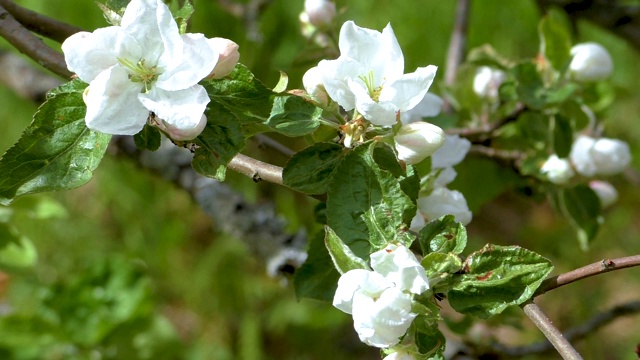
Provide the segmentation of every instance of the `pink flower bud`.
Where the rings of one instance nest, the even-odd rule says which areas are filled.
[[[218,60],[213,70],[207,78],[208,79],[219,79],[226,76],[233,71],[239,60],[240,55],[238,49],[239,49],[239,45],[229,39],[221,38],[212,38],[207,41],[210,47],[220,54]]]
[[[336,14],[336,8],[335,4],[331,1],[327,0],[305,0],[304,8],[307,15],[311,24],[319,28],[325,28],[332,24]]]
[[[172,139],[178,141],[185,141],[192,140],[202,133],[207,123],[207,118],[203,113],[199,123],[195,127],[191,128],[180,128],[168,123],[162,119],[158,119],[157,127],[163,131]]]

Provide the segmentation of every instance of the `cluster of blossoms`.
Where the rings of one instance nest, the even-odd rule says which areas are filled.
[[[203,86],[197,83],[208,77],[218,78],[228,75],[239,61],[238,45],[229,40],[220,38],[208,39],[202,34],[180,34],[178,26],[166,4],[160,0],[131,0],[121,18],[115,18],[121,23],[110,27],[98,29],[91,33],[80,32],[68,38],[62,46],[68,68],[89,85],[84,94],[87,111],[85,119],[87,126],[91,129],[109,134],[132,135],[142,130],[148,119],[175,140],[190,140],[199,135],[205,127],[207,120],[204,114],[209,98]]]
[[[341,28],[339,39],[340,56],[336,60],[321,60],[317,67],[310,69],[303,78],[303,83],[307,92],[321,104],[327,104],[331,99],[347,111],[355,110],[353,119],[342,127],[345,146],[350,147],[356,142],[363,140],[368,131],[374,127],[391,127],[397,124],[402,114],[416,107],[424,98],[433,81],[437,68],[433,65],[418,68],[414,73],[404,74],[404,57],[390,24],[381,32],[359,27],[351,21],[347,21]],[[435,152],[444,142],[444,132],[437,126],[422,122],[414,122],[402,126],[397,130],[394,139],[399,158],[409,164],[418,163]]]
[[[370,255],[372,270],[358,269],[348,271],[341,276],[333,302],[335,307],[353,316],[354,327],[359,336],[361,341],[371,346],[382,348],[392,347],[400,342],[400,338],[404,335],[417,315],[412,310],[413,296],[421,294],[429,289],[429,283],[424,269],[410,250],[403,246],[388,244],[385,248]]]

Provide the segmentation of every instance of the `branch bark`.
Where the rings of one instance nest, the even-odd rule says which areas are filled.
[[[563,359],[570,360],[582,360],[581,356],[573,347],[570,343],[556,327],[552,323],[540,308],[534,303],[531,301],[522,306],[522,308],[525,313],[530,319],[543,333],[562,357]]]
[[[21,52],[37,62],[54,73],[68,79],[72,74],[67,68],[63,55],[47,46],[41,39],[34,35],[24,27],[0,4],[0,36],[4,38]]]
[[[607,259],[576,269],[572,271],[549,278],[544,281],[535,293],[534,297],[541,295],[549,291],[582,279],[601,274],[630,267],[640,266],[640,254],[632,256],[614,259]]]
[[[38,13],[22,7],[18,5],[13,1],[9,0],[0,0],[0,6],[4,7],[15,19],[27,29],[43,36],[61,43],[70,36],[82,30],[81,28],[44,16]]]

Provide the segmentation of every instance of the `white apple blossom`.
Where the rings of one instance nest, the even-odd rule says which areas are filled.
[[[167,6],[160,0],[132,0],[122,16],[121,25],[98,29],[92,33],[81,32],[71,36],[63,43],[62,47],[69,70],[75,72],[80,79],[90,84],[84,98],[87,108],[85,120],[88,127],[94,130],[111,134],[134,135],[144,127],[150,111],[176,129],[195,129],[200,123],[209,98],[204,88],[197,83],[212,72],[218,60],[218,54],[209,44],[203,34],[179,34],[178,26]]]
[[[398,153],[398,158],[408,164],[416,164],[432,154],[445,143],[445,134],[442,129],[435,125],[421,121],[417,121],[402,126],[394,137],[395,147]]]
[[[409,353],[405,351],[400,350],[395,352],[394,352],[386,356],[385,356],[383,360],[417,360],[414,356]]]
[[[453,181],[457,175],[457,173],[453,168],[453,166],[458,165],[466,156],[471,147],[471,143],[467,138],[462,138],[458,135],[447,135],[443,146],[434,153],[431,158],[432,170],[441,170],[435,183],[441,186],[445,186]]]
[[[444,102],[442,98],[434,94],[426,93],[423,99],[413,108],[407,111],[401,112],[401,123],[406,124],[418,121],[422,121],[423,118],[428,117],[434,117],[440,114]]]
[[[332,1],[328,0],[305,0],[304,7],[306,13],[311,24],[319,28],[326,28],[332,24],[336,14],[336,6]]]
[[[353,316],[355,329],[359,336],[361,341],[372,346],[384,348],[396,345],[407,330],[417,315],[411,311],[412,299],[412,294],[420,294],[430,288],[425,271],[413,254],[406,247],[389,244],[386,248],[371,254],[371,265],[373,271],[361,269],[351,270],[343,274],[339,280],[333,304],[337,308]]]
[[[404,57],[390,24],[381,32],[356,26],[352,21],[346,21],[341,29],[339,39],[340,58],[333,60],[322,60],[318,65],[323,78],[322,82],[330,97],[346,110],[356,109],[366,119],[375,125],[390,126],[395,124],[399,113],[412,109],[423,99],[434,79],[437,67],[432,65],[418,68],[414,73],[404,74]]]
[[[574,142],[570,154],[570,159],[576,170],[580,175],[591,177],[597,175],[613,175],[622,172],[629,164],[631,160],[630,150],[628,144],[620,140],[605,138],[595,139],[589,136],[581,135]]]
[[[601,44],[591,42],[587,43],[578,44],[572,47],[570,53],[573,56],[569,66],[569,72],[575,80],[588,82],[603,80],[609,77],[613,70],[613,61],[607,50]]]
[[[494,101],[498,99],[500,85],[506,80],[507,76],[504,71],[486,66],[477,68],[473,83],[473,90],[479,97],[488,99]]]
[[[431,194],[425,197],[418,198],[417,203],[419,209],[429,222],[447,214],[454,215],[456,221],[466,225],[472,221],[472,214],[468,207],[466,200],[463,194],[455,190],[450,190],[444,187],[438,187],[433,190]]]
[[[565,184],[574,176],[574,172],[568,159],[563,158],[559,158],[555,153],[547,159],[540,169],[541,173],[545,174],[550,182],[556,184]]]
[[[603,209],[608,207],[614,204],[618,199],[618,193],[611,183],[604,181],[593,180],[589,182],[589,187],[595,192],[599,199]]]

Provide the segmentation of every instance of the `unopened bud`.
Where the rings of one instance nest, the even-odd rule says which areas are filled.
[[[573,46],[570,53],[573,57],[569,66],[569,71],[575,80],[587,82],[603,80],[607,78],[611,75],[613,68],[613,62],[611,56],[605,48],[599,44],[595,43],[584,43]]]
[[[240,56],[238,49],[239,49],[239,45],[229,39],[221,38],[213,38],[207,40],[209,46],[219,54],[218,62],[211,73],[207,78],[210,79],[219,79],[224,77],[231,73],[237,64]]]
[[[395,147],[398,153],[398,158],[408,164],[417,164],[427,157],[431,155],[445,143],[445,134],[443,130],[437,126],[426,122],[418,121],[409,124],[403,125],[394,137]]]
[[[595,192],[599,199],[603,209],[608,207],[612,205],[617,201],[618,197],[618,193],[616,189],[609,182],[594,180],[589,183],[589,187]]]
[[[499,89],[501,85],[506,79],[507,75],[504,71],[496,69],[487,66],[483,66],[478,68],[475,75],[473,83],[473,90],[479,97],[488,99],[494,101],[498,99],[499,95]]]
[[[302,79],[303,85],[308,94],[312,97],[319,103],[324,105],[328,104],[328,94],[323,84],[322,79],[322,74],[317,66],[312,68],[311,68],[304,74]]]
[[[628,144],[620,140],[607,138],[595,139],[584,135],[578,137],[573,143],[570,155],[570,159],[578,173],[585,176],[606,175],[613,175],[622,172],[629,164],[631,160],[630,150]]]
[[[304,7],[306,13],[311,24],[321,29],[329,27],[332,24],[336,14],[336,8],[335,4],[331,1],[327,0],[305,0]]]
[[[195,139],[199,135],[200,135],[206,126],[207,122],[207,117],[203,114],[199,122],[195,127],[191,128],[179,128],[159,118],[156,126],[163,131],[172,139],[178,141],[186,141]]]
[[[548,180],[552,183],[557,184],[565,184],[574,176],[574,172],[569,161],[566,159],[560,159],[557,155],[553,154],[547,159],[541,168],[541,172],[546,175]]]

